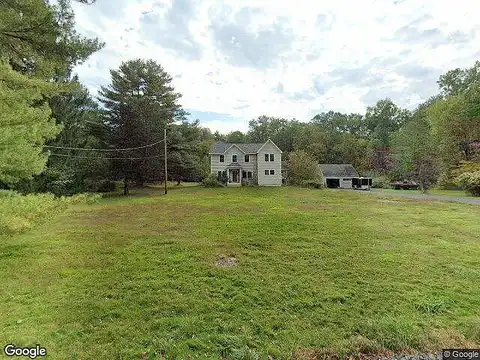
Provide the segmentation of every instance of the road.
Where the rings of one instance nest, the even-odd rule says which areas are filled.
[[[358,191],[367,194],[389,197],[399,197],[411,199],[422,200],[430,200],[450,202],[454,202],[472,204],[480,205],[480,198],[462,197],[451,196],[443,195],[421,194],[415,193],[411,193],[407,190],[400,190],[393,192],[386,192],[379,189],[372,189],[369,191]]]

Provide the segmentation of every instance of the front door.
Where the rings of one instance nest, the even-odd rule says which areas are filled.
[[[236,183],[240,182],[240,171],[238,170],[232,170],[232,182]]]

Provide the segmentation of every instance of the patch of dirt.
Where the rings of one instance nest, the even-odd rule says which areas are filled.
[[[238,266],[238,262],[236,258],[234,257],[221,256],[216,260],[215,264],[218,266],[223,267],[233,267]]]

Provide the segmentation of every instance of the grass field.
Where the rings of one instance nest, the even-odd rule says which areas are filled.
[[[453,190],[433,189],[428,190],[428,194],[445,196],[462,197],[474,197],[462,190]],[[376,189],[377,191],[381,191],[386,193],[401,194],[422,194],[422,190],[405,190],[385,189]]]
[[[400,352],[406,349],[435,350],[450,346],[478,346],[480,342],[480,206],[379,197],[369,197],[353,192],[284,188],[220,188],[183,187],[162,196],[162,188],[138,191],[130,197],[109,197],[94,205],[76,205],[60,216],[22,235],[0,237],[0,341],[20,345],[42,344],[53,359],[286,359],[313,359],[326,354],[369,353],[387,349]],[[236,262],[217,261],[226,257],[236,258]]]

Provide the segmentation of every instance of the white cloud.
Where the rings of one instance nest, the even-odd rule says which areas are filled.
[[[245,130],[250,119],[263,114],[309,120],[312,112],[331,109],[347,112],[362,112],[373,101],[390,95],[400,106],[412,107],[436,93],[438,76],[452,68],[471,66],[478,55],[476,44],[480,39],[480,27],[476,18],[480,5],[474,0],[461,3],[411,0],[399,1],[380,0],[321,2],[299,0],[292,2],[274,0],[231,2],[216,0],[136,0],[99,0],[93,6],[75,5],[78,30],[89,36],[96,35],[108,45],[76,69],[82,81],[92,90],[109,82],[109,69],[117,67],[123,61],[138,57],[155,59],[173,76],[175,89],[183,94],[182,106],[202,112],[223,113],[240,120],[223,122],[217,120],[199,119],[213,130],[228,131],[236,129]],[[108,11],[109,5],[117,11]]]

